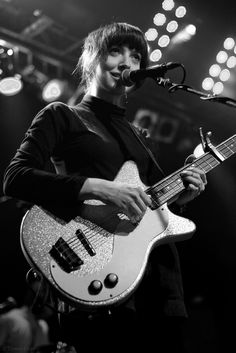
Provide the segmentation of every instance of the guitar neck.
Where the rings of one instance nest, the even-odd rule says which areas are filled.
[[[185,188],[181,178],[180,173],[191,166],[197,167],[205,172],[203,173],[207,173],[222,163],[222,160],[225,160],[232,156],[236,151],[236,135],[234,135],[214,148],[216,154],[210,151],[204,154],[198,158],[192,163],[185,166],[168,176],[156,184],[146,190],[146,192],[152,196],[152,198],[156,205],[158,207],[165,203],[169,204],[174,201],[176,196],[180,194]],[[221,161],[218,157],[217,154],[223,157]]]

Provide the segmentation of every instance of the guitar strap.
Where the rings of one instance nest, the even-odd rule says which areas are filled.
[[[161,171],[162,176],[165,177],[165,173],[164,172],[158,163],[152,152],[144,143],[140,137],[137,131],[133,125],[129,121],[129,125],[132,131],[136,137],[148,154],[151,159],[158,170],[160,173]]]
[[[159,165],[154,156],[152,152],[144,143],[141,139],[136,130],[134,126],[130,123],[129,124],[131,129],[135,135],[146,151],[152,160],[154,164],[157,168],[162,174],[165,178],[165,175],[162,169]],[[176,203],[172,203],[172,205],[171,207],[173,212],[174,212],[181,215],[182,214],[183,214],[186,209],[186,204],[181,206],[177,205]]]

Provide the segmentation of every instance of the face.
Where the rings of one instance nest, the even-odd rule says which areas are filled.
[[[124,69],[136,70],[140,68],[141,54],[135,49],[131,49],[128,47],[123,45],[121,46],[113,46],[111,47],[105,60],[98,64],[92,84],[94,89],[97,91],[97,95],[101,98],[105,98],[109,97],[109,100],[114,102],[128,90],[130,90],[130,87],[128,88],[122,85],[120,80],[121,74]]]

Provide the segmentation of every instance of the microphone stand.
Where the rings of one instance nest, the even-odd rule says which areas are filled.
[[[168,79],[166,79],[162,77],[157,77],[156,79],[156,83],[161,86],[168,89],[169,92],[172,93],[179,89],[183,90],[196,95],[200,96],[200,99],[207,100],[214,102],[218,102],[232,107],[236,108],[236,100],[233,99],[228,97],[207,94],[203,92],[194,89],[190,86],[182,84],[178,84],[171,82],[171,80],[167,78]],[[216,147],[213,145],[210,139],[212,132],[210,131],[205,134],[203,132],[201,126],[199,129],[200,138],[202,147],[204,152],[210,152],[214,155],[217,160],[221,162],[224,160],[224,155],[220,154]]]
[[[178,84],[171,82],[171,80],[167,78],[167,79],[161,77],[157,77],[155,80],[158,85],[168,89],[168,93],[173,93],[178,90],[180,89],[199,96],[201,100],[206,100],[214,102],[217,102],[236,108],[236,100],[233,99],[225,96],[220,96],[208,94],[205,93],[194,89],[190,86],[182,84]]]

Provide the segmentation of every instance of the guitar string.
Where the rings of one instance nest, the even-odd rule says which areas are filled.
[[[212,169],[217,165],[220,164],[215,158],[215,157],[210,154],[208,156],[204,155],[206,156],[205,160],[201,161],[202,160],[194,162],[193,161],[192,165],[194,164],[205,172],[206,172]],[[225,143],[224,145],[219,147],[222,149],[221,153],[223,152],[225,157],[227,157],[227,158],[236,152],[236,149],[234,152],[228,145],[227,147]],[[209,164],[210,167],[209,170],[206,170],[206,168],[202,168],[201,164],[205,164],[205,163]],[[175,183],[175,180],[171,180],[171,182],[164,187],[168,187],[172,184]],[[168,193],[164,194],[166,195],[163,200],[166,201],[168,198]],[[231,143],[231,147],[236,147],[235,145]],[[172,197],[173,192],[170,191],[169,193]],[[212,163],[208,163],[208,161],[209,160],[210,158]],[[162,182],[162,184],[165,184],[165,182]],[[160,187],[160,184],[158,184],[158,187]],[[178,172],[175,173],[178,175]],[[176,175],[173,176],[173,177],[174,178]],[[180,183],[181,185],[183,184],[181,183]],[[173,188],[174,187],[170,188],[173,189]],[[155,190],[155,185],[154,188]],[[207,158],[209,159],[207,160]],[[214,164],[215,162],[215,166]],[[212,165],[213,163],[213,167]]]
[[[79,240],[75,235],[68,240],[67,241],[68,244],[71,245],[71,246],[73,250],[77,248],[79,250],[83,252],[86,252],[85,247],[80,238]],[[96,245],[100,245],[104,243],[106,243],[107,240],[101,242],[101,239],[103,238],[97,239],[97,234],[92,233],[90,238],[89,236],[90,234],[87,230],[88,238],[91,241],[92,238],[96,237],[96,242],[93,242],[92,246],[95,247]],[[175,179],[173,179],[176,176],[172,176],[171,182],[167,185],[176,184]],[[69,253],[69,249],[66,249],[61,252],[67,257],[65,253],[65,252]],[[96,226],[95,224],[93,227],[93,231],[94,230],[99,227]],[[168,194],[171,195],[176,193],[172,191],[172,193],[171,194],[168,190]],[[165,197],[161,199],[165,200]],[[60,248],[60,247],[58,247],[58,251]],[[62,246],[61,246],[62,249],[64,247]],[[177,188],[178,190],[178,186],[177,184]],[[72,243],[76,242],[75,243],[75,244]],[[181,188],[182,184],[180,187]],[[98,233],[97,231],[96,233]],[[211,165],[210,166],[211,168]],[[160,188],[160,185],[159,186]]]
[[[91,237],[89,237],[90,233],[89,229],[86,233],[88,234],[88,239],[90,240],[95,237],[96,237],[96,242],[93,242],[92,246],[95,248],[97,244],[98,245],[100,246],[107,242],[107,239],[103,240],[105,241],[100,241],[105,238],[103,237],[97,238],[98,232],[95,233],[97,233],[96,236],[93,232],[91,235]],[[78,239],[75,237],[74,236],[74,240],[73,237],[69,240],[69,244],[71,244],[75,241],[76,241],[74,249],[78,248],[80,251],[85,252],[87,253],[82,242]],[[213,161],[213,162],[217,162],[213,156],[211,155],[210,154],[208,159],[214,160]],[[213,168],[211,164],[209,164],[207,160],[202,162],[204,163],[208,163],[211,169]],[[169,185],[174,184],[176,184],[175,180],[172,180],[169,184]],[[94,229],[98,228],[96,224],[92,227],[94,231]],[[169,192],[167,193],[171,195],[176,193],[172,191],[172,193]],[[202,167],[198,164],[200,163],[196,163],[197,166],[201,168]],[[233,151],[229,148],[228,148],[230,152]],[[171,189],[176,189],[176,187],[175,187]],[[227,153],[225,153],[226,157],[227,155]],[[216,163],[216,165],[218,164],[220,163]],[[177,188],[178,190],[178,186],[177,184]],[[232,153],[228,154],[231,155],[231,154]],[[206,170],[204,169],[203,169],[204,171]],[[162,199],[165,200],[165,198]],[[227,148],[226,151],[227,152]]]
[[[176,174],[171,177],[172,179],[166,187],[172,184],[176,185],[175,186],[171,188],[171,193],[170,191],[166,192],[165,197],[162,197],[163,201],[167,199],[169,195],[175,195],[175,189],[181,189],[183,184],[181,181],[178,171]],[[99,239],[98,236],[97,238],[98,232],[96,232],[97,234],[92,233],[90,237],[89,238],[90,232],[100,228],[99,226],[95,225],[92,222],[90,223],[94,225],[89,229],[85,231],[84,230],[84,234],[88,233],[87,234],[90,241],[92,240],[92,238],[96,237],[96,241],[94,241],[92,245],[94,248],[98,245],[100,246],[107,242],[106,238],[103,242],[104,237],[102,235]],[[202,169],[206,172],[206,168],[202,168],[201,165],[203,163],[210,167],[209,170],[210,170],[220,163],[217,161],[215,157],[210,154],[202,161],[197,161],[192,163],[192,165],[196,165],[198,167]],[[83,251],[82,252],[88,253],[82,241],[75,236],[73,236],[67,241],[71,246],[75,246],[74,248],[72,247],[72,249],[78,249]],[[227,158],[236,152],[236,151],[232,150],[228,145],[227,147],[224,143],[221,147],[221,144],[218,149],[221,149],[220,153],[225,157],[227,157]],[[212,160],[210,161],[216,164],[212,166],[212,164],[207,161]],[[175,177],[178,177],[177,181],[180,181],[178,184],[174,178],[176,178]],[[235,147],[235,145],[231,143],[231,147]],[[107,225],[107,220],[105,220],[104,224],[106,223]],[[77,242],[74,245],[73,244],[73,242]],[[117,215],[117,212],[113,213]],[[161,183],[161,185],[164,184],[166,183]],[[158,186],[153,188],[155,189]],[[160,185],[158,185],[159,189]],[[101,227],[102,229],[102,224]]]

